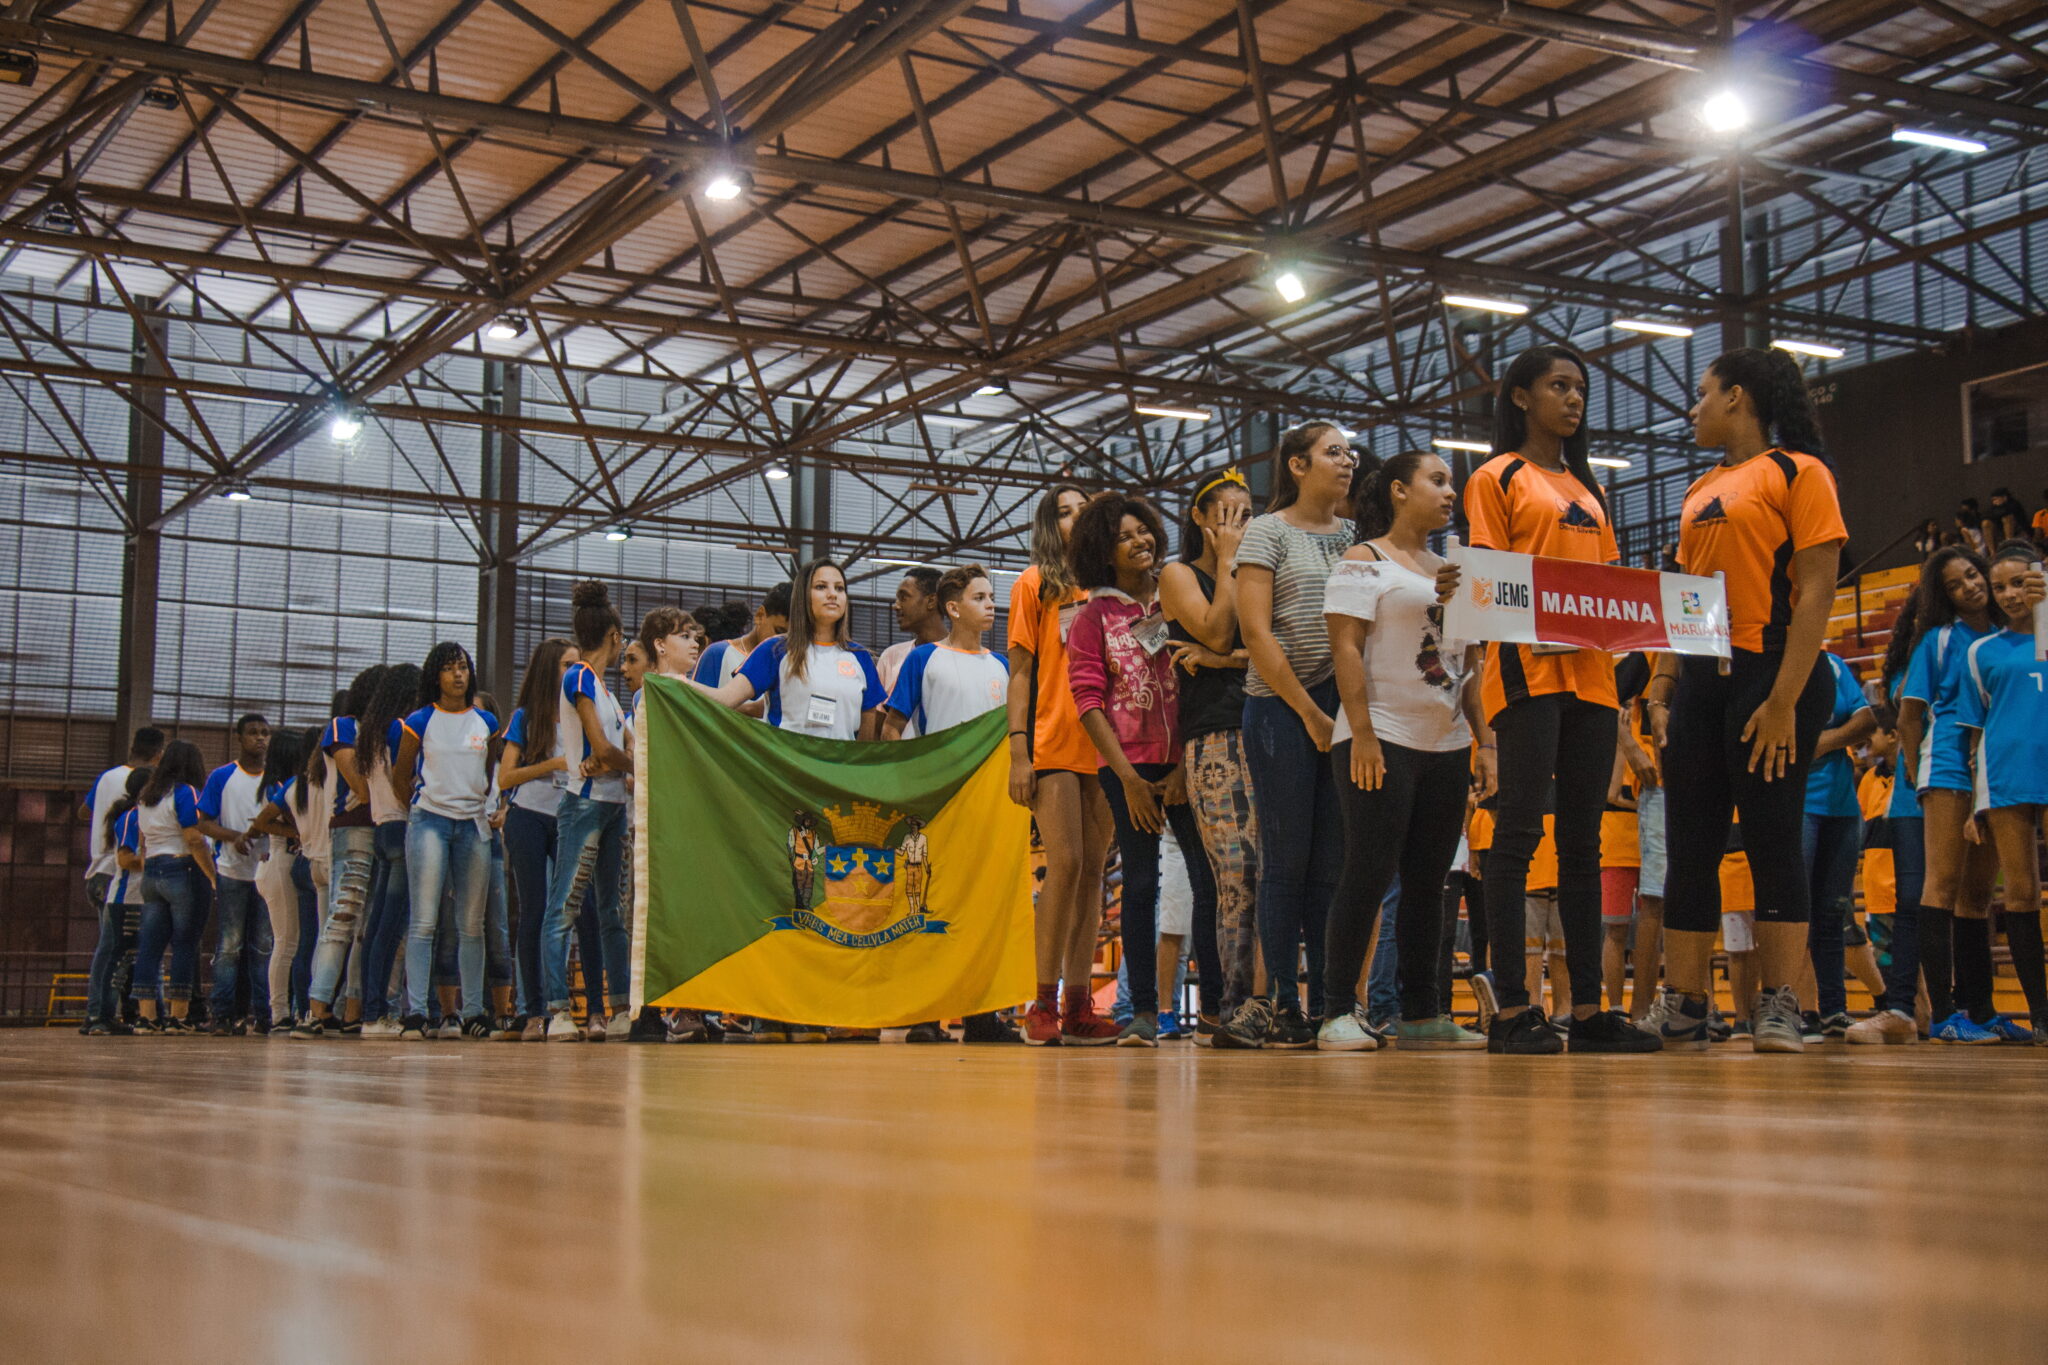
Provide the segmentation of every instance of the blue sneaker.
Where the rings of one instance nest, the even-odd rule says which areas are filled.
[[[2001,1041],[2000,1035],[1974,1023],[1963,1011],[1956,1011],[1931,1032],[1931,1041],[1938,1043],[1973,1045],[1995,1045]]]
[[[2006,1043],[2031,1044],[2034,1039],[2034,1030],[2003,1013],[1997,1013],[1981,1027],[1996,1035],[1999,1041]]]
[[[1157,1036],[1159,1041],[1173,1041],[1185,1038],[1187,1034],[1176,1011],[1172,1010],[1161,1010],[1158,1015],[1158,1027]]]

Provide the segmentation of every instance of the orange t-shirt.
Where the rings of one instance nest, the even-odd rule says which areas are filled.
[[[1508,452],[1490,460],[1469,476],[1461,498],[1472,544],[1480,548],[1600,564],[1613,563],[1620,554],[1602,501],[1569,470],[1549,471]],[[1489,644],[1482,679],[1482,702],[1489,719],[1511,702],[1554,693],[1574,694],[1597,705],[1617,706],[1613,656],[1601,650],[1579,649],[1564,653],[1535,653],[1529,645]]]
[[[1860,880],[1865,914],[1894,914],[1897,906],[1896,870],[1893,850],[1889,848],[1867,848],[1861,853]],[[1866,822],[1884,817],[1889,805],[1894,779],[1872,767],[1864,772],[1859,782],[1857,793],[1862,817]]]
[[[1033,766],[1036,771],[1070,771],[1094,776],[1101,758],[1083,728],[1071,690],[1066,651],[1067,632],[1086,597],[1078,590],[1064,603],[1043,603],[1039,597],[1041,574],[1035,566],[1021,574],[1012,590],[1007,637],[1010,650],[1029,649],[1035,661],[1035,699]]]
[[[1545,814],[1542,838],[1532,856],[1525,888],[1530,892],[1551,891],[1556,889],[1558,884],[1558,861],[1555,840],[1555,816]]]
[[[1683,501],[1677,559],[1686,573],[1698,575],[1724,574],[1733,647],[1752,652],[1781,650],[1797,597],[1790,565],[1794,554],[1814,546],[1848,539],[1833,475],[1824,463],[1810,455],[1773,449],[1734,466],[1718,465],[1694,482]]]
[[[1495,826],[1494,811],[1481,807],[1473,809],[1468,826],[1468,849],[1476,854],[1490,850]]]
[[[1601,867],[1606,868],[1635,868],[1641,865],[1638,817],[1637,812],[1625,809],[1608,809],[1603,812],[1601,828]]]
[[[1755,908],[1754,884],[1749,863],[1744,852],[1725,853],[1719,866],[1718,873],[1721,895],[1721,908],[1723,914],[1753,912]]]

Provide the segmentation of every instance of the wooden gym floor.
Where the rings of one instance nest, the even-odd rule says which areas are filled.
[[[2037,1264],[2048,1216],[2048,1050],[1826,1047],[1792,1059],[1723,1048],[1703,1058],[1490,1059],[1483,1055],[1275,1055],[856,1045],[680,1048],[82,1038],[53,1030],[0,1032],[0,1357],[10,1361],[590,1361],[1359,1361],[2012,1361],[2048,1359],[2048,1303]]]

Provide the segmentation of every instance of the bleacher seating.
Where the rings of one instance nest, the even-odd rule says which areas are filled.
[[[1920,572],[1917,564],[1865,573],[1858,580],[1838,586],[1833,604],[1825,647],[1843,657],[1866,682],[1876,678],[1893,625]]]

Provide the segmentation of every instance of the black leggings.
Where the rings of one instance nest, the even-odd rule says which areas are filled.
[[[1554,813],[1558,871],[1558,903],[1574,1002],[1599,1002],[1603,988],[1601,907],[1600,832],[1617,742],[1617,711],[1567,694],[1549,694],[1513,702],[1494,717],[1499,780],[1494,840],[1484,867],[1487,937],[1495,963],[1494,987],[1500,1007],[1515,1010],[1530,1003],[1518,945],[1526,943],[1526,901],[1529,864],[1543,836],[1543,816]]]
[[[1437,981],[1446,876],[1456,855],[1469,780],[1469,751],[1426,752],[1380,741],[1386,772],[1377,791],[1359,788],[1351,778],[1352,741],[1346,740],[1332,748],[1331,759],[1345,829],[1346,857],[1326,925],[1324,1003],[1328,1018],[1351,1012],[1356,1003],[1356,986],[1374,936],[1381,903],[1398,872],[1401,894],[1394,927],[1402,1018],[1412,1020],[1433,1019],[1444,1012]]]
[[[1121,780],[1106,767],[1097,773],[1113,815],[1122,871],[1121,942],[1130,998],[1136,1015],[1156,1014],[1159,1010],[1157,956],[1161,834],[1141,831],[1131,819]],[[1162,810],[1180,848],[1193,887],[1200,888],[1202,878],[1210,876],[1191,805],[1163,805]],[[1206,940],[1211,952],[1203,973],[1220,979],[1220,962],[1214,961],[1214,894],[1211,880],[1206,931],[1198,916],[1192,935],[1198,947]],[[1138,763],[1131,766],[1148,781],[1158,782],[1172,772],[1172,765]]]
[[[1748,769],[1750,748],[1739,736],[1774,685],[1783,655],[1736,650],[1727,676],[1712,657],[1685,656],[1669,714],[1663,762],[1668,854],[1665,907],[1667,930],[1712,934],[1720,928],[1719,866],[1727,845],[1732,816],[1739,813],[1745,851],[1755,889],[1755,918],[1762,922],[1806,923],[1810,918],[1810,887],[1802,844],[1808,773],[1817,742],[1832,709],[1832,673],[1817,660],[1795,705],[1795,739],[1791,765],[1774,781]]]

